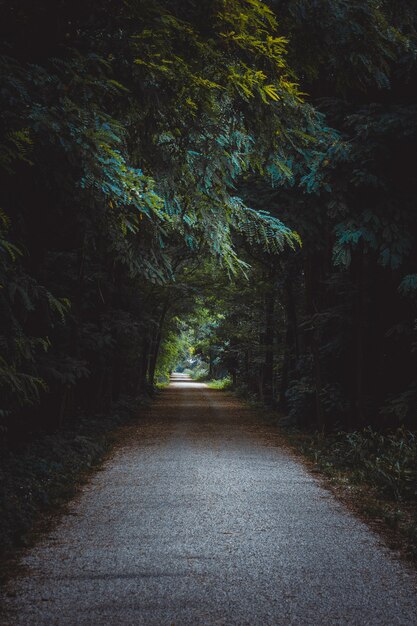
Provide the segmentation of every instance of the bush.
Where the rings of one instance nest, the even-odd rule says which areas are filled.
[[[335,468],[349,471],[356,482],[372,485],[383,498],[398,500],[417,500],[417,439],[416,434],[403,428],[386,434],[368,428],[363,430],[347,433],[343,432],[326,436],[317,434],[302,444],[302,450],[324,468]]]
[[[305,376],[291,381],[286,392],[286,399],[288,406],[288,415],[290,423],[301,425],[307,422],[310,417],[315,411],[315,387],[310,377]]]
[[[208,367],[205,363],[201,363],[194,368],[183,373],[186,373],[190,375],[193,380],[198,381],[203,381],[207,380],[209,371]]]
[[[207,383],[209,387],[213,389],[224,390],[231,389],[233,386],[233,382],[230,376],[226,376],[226,377],[216,380],[211,380]]]
[[[41,514],[66,501],[73,495],[77,484],[88,469],[100,462],[110,447],[113,432],[118,426],[127,421],[137,409],[137,402],[125,398],[115,408],[115,412],[110,416],[99,415],[81,418],[73,428],[48,435],[44,435],[19,449],[3,455],[0,461],[0,527],[1,545],[0,554],[10,552],[13,548],[27,544],[28,534]]]

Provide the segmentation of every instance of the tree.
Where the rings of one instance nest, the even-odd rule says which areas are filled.
[[[40,408],[18,413],[21,420],[52,428],[81,411],[107,410],[122,393],[144,391],[152,386],[164,330],[175,310],[171,299],[181,292],[175,280],[184,258],[205,254],[214,255],[231,274],[245,267],[235,250],[232,234],[239,232],[273,250],[297,246],[297,236],[277,218],[246,206],[236,195],[237,180],[246,172],[280,167],[285,173],[284,157],[296,148],[295,134],[300,125],[313,129],[320,124],[311,108],[303,104],[295,81],[285,59],[286,41],[280,32],[274,14],[264,3],[252,0],[207,4],[131,1],[121,7],[115,2],[74,4],[64,0],[58,4],[46,1],[38,12],[30,2],[2,3],[4,11],[1,69],[3,118],[0,129],[1,206],[8,224],[9,250],[23,250],[12,260],[4,254],[7,289],[13,272],[25,274],[27,284],[37,285],[50,307],[59,307],[59,319],[52,323],[45,305],[29,306],[18,334],[44,343],[27,358],[40,392]],[[14,396],[11,375],[21,359],[11,351],[2,371],[4,384]],[[3,328],[9,329],[20,315],[18,298],[2,311]]]

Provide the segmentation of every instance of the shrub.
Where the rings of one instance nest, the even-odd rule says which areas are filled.
[[[417,438],[416,434],[402,427],[391,433],[382,433],[369,428],[348,433],[342,432],[333,435],[323,436],[318,433],[302,444],[303,452],[312,458],[323,467],[340,469],[350,471],[354,480],[360,483],[365,483],[375,487],[380,495],[388,499],[401,500],[417,500]]]

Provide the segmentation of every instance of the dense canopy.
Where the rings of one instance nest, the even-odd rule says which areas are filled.
[[[17,436],[55,429],[86,415],[108,412],[121,397],[147,394],[177,365],[197,364],[212,377],[230,376],[234,384],[281,408],[294,424],[325,428],[414,425],[417,406],[416,347],[417,266],[416,157],[417,109],[412,88],[416,80],[416,12],[412,0],[393,3],[373,0],[218,0],[214,2],[183,0],[97,2],[0,1],[2,14],[0,158],[0,301],[1,305],[0,366],[0,433],[6,446]]]

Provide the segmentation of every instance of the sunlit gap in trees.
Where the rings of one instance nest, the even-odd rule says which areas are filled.
[[[219,351],[225,352],[227,345],[220,346],[220,335],[222,324],[226,316],[222,313],[214,312],[220,304],[206,294],[205,300],[201,297],[197,299],[193,298],[189,301],[190,312],[182,317],[173,316],[167,328],[158,361],[157,374],[158,382],[163,382],[167,380],[170,373],[174,372],[190,377],[195,380],[206,380],[228,375],[225,365],[220,366]]]
[[[176,387],[180,387],[181,389],[189,391],[190,390],[205,388],[205,384],[203,382],[199,382],[192,379],[186,374],[174,372],[170,377],[170,382],[171,386]]]

